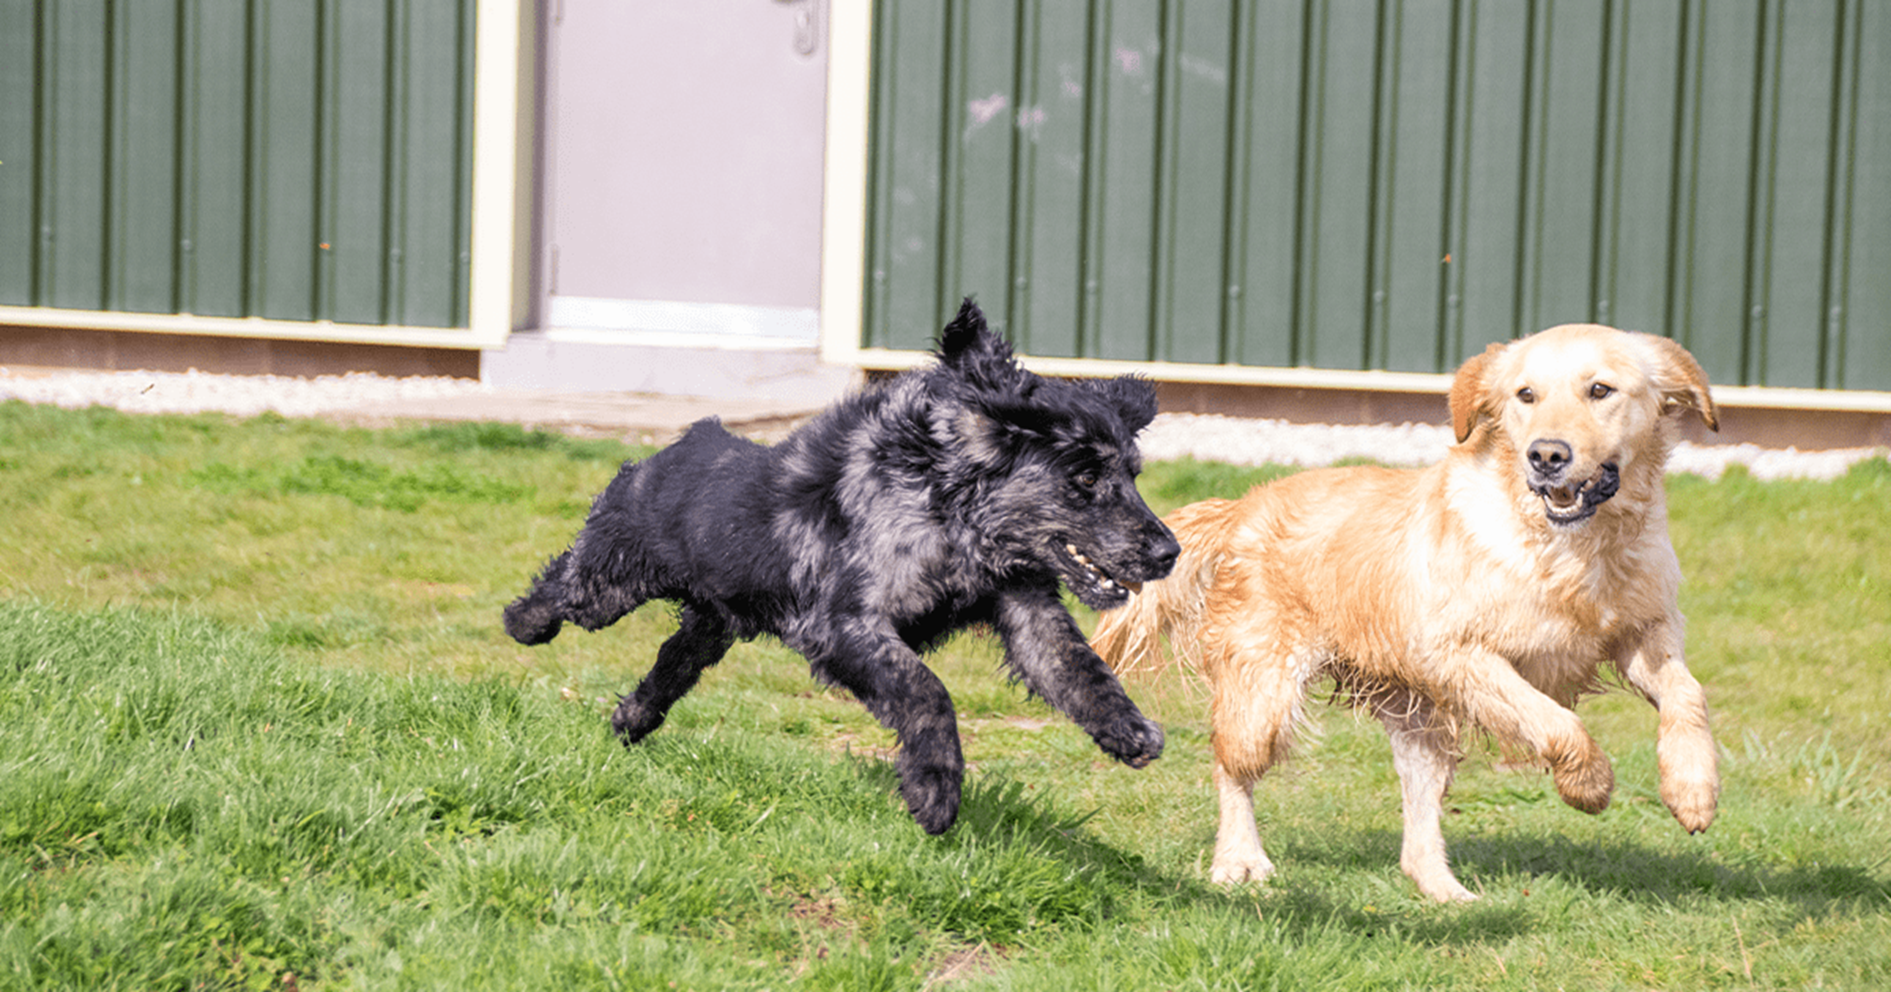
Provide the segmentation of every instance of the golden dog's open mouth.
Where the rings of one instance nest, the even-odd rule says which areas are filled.
[[[1560,525],[1571,525],[1585,520],[1594,514],[1599,506],[1615,495],[1619,488],[1619,472],[1615,463],[1604,463],[1593,477],[1574,482],[1561,481],[1532,483],[1531,488],[1543,501],[1547,518],[1553,523]]]

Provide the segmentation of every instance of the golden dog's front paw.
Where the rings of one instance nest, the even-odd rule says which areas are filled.
[[[1263,853],[1258,858],[1225,856],[1217,857],[1211,869],[1211,881],[1217,885],[1230,887],[1249,883],[1258,884],[1264,882],[1275,873],[1275,867]]]
[[[1550,764],[1555,784],[1560,795],[1568,805],[1586,813],[1599,814],[1610,805],[1614,782],[1612,763],[1593,741],[1585,739],[1581,748],[1559,760],[1552,758]]]
[[[1440,876],[1423,877],[1408,873],[1415,883],[1421,894],[1437,902],[1475,902],[1479,897],[1463,886],[1457,879],[1447,872]]]
[[[1691,833],[1702,833],[1715,820],[1720,784],[1713,740],[1703,732],[1696,735],[1666,734],[1660,740],[1658,768],[1661,798],[1680,824]]]
[[[1703,833],[1712,823],[1717,813],[1718,783],[1711,781],[1684,783],[1662,783],[1661,797],[1679,823],[1691,834]]]

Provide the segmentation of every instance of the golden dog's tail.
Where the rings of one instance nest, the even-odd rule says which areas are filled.
[[[1206,593],[1212,583],[1232,527],[1237,501],[1210,499],[1185,506],[1164,518],[1183,550],[1168,578],[1146,583],[1124,606],[1102,613],[1090,645],[1116,673],[1160,672],[1174,656],[1193,669],[1198,657],[1199,632]],[[1169,651],[1162,649],[1166,637]]]

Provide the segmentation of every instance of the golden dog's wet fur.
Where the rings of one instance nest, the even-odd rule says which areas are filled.
[[[1311,470],[1256,488],[1240,500],[1207,499],[1166,517],[1185,552],[1170,576],[1103,617],[1092,644],[1118,670],[1161,661],[1163,637],[1209,681],[1220,821],[1211,877],[1222,884],[1265,880],[1274,870],[1260,843],[1251,799],[1253,784],[1288,751],[1311,679],[1330,674],[1346,697],[1371,710],[1387,727],[1403,792],[1402,868],[1432,899],[1473,899],[1449,869],[1439,822],[1442,800],[1458,762],[1460,730],[1480,727],[1507,748],[1539,756],[1567,804],[1593,814],[1607,807],[1613,787],[1612,765],[1570,708],[1608,663],[1657,707],[1660,794],[1683,828],[1704,831],[1715,817],[1719,776],[1704,694],[1683,659],[1683,620],[1675,603],[1681,574],[1668,537],[1662,472],[1683,416],[1697,415],[1718,429],[1708,384],[1693,356],[1666,338],[1592,325],[1565,325],[1486,350],[1458,369],[1449,397],[1456,444],[1442,462],[1417,471],[1364,467]]]

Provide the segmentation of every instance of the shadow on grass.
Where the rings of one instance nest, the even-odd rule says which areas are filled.
[[[1891,899],[1891,887],[1863,867],[1825,864],[1778,867],[1727,863],[1707,853],[1663,851],[1630,842],[1581,843],[1564,837],[1486,836],[1459,840],[1450,846],[1454,865],[1467,883],[1509,875],[1552,876],[1585,889],[1608,893],[1634,902],[1671,903],[1702,897],[1723,901],[1784,900],[1820,912],[1833,904],[1863,899],[1881,904]],[[1398,836],[1387,835],[1386,845],[1396,852]]]
[[[1450,846],[1453,869],[1463,883],[1485,898],[1468,906],[1384,912],[1362,905],[1345,905],[1316,887],[1234,890],[1207,897],[1236,901],[1264,898],[1271,911],[1344,926],[1366,934],[1385,931],[1395,920],[1398,931],[1425,942],[1458,943],[1504,939],[1561,925],[1541,918],[1528,901],[1505,897],[1504,892],[1529,896],[1530,879],[1553,881],[1583,899],[1603,895],[1646,908],[1766,902],[1789,908],[1782,917],[1786,926],[1805,920],[1876,912],[1891,899],[1891,887],[1865,867],[1823,864],[1782,867],[1729,864],[1707,853],[1665,851],[1628,841],[1580,842],[1564,837],[1505,835],[1457,839]],[[1367,830],[1345,835],[1328,835],[1318,844],[1282,842],[1273,856],[1282,865],[1326,865],[1337,871],[1356,871],[1376,864],[1396,868],[1401,837],[1397,831]],[[1400,876],[1396,884],[1409,888],[1409,881]],[[1427,905],[1411,890],[1419,906]]]
[[[1606,898],[1636,906],[1718,912],[1744,902],[1775,905],[1780,926],[1787,929],[1801,921],[1875,913],[1891,899],[1891,886],[1866,866],[1823,864],[1776,866],[1728,863],[1712,853],[1663,850],[1630,841],[1584,842],[1558,836],[1503,835],[1457,839],[1451,846],[1453,864],[1462,881],[1486,898],[1466,906],[1436,906],[1422,899],[1401,874],[1393,883],[1411,896],[1402,903],[1341,891],[1327,882],[1294,884],[1281,878],[1266,886],[1224,889],[1191,872],[1176,874],[1153,867],[1139,855],[1098,839],[1082,828],[1088,817],[1062,817],[1038,795],[1026,796],[1021,783],[988,777],[970,782],[959,825],[941,841],[954,847],[972,836],[1021,844],[1086,875],[1135,887],[1169,911],[1197,911],[1246,921],[1265,916],[1307,936],[1341,930],[1365,936],[1390,935],[1418,944],[1480,944],[1563,928],[1562,913],[1528,897],[1532,879],[1552,880],[1567,893],[1555,906]],[[1356,871],[1396,870],[1400,840],[1397,830],[1328,831],[1319,841],[1280,840],[1273,854],[1282,866],[1319,866],[1328,879]],[[858,759],[863,788],[897,789],[897,780],[887,765]]]

